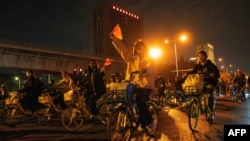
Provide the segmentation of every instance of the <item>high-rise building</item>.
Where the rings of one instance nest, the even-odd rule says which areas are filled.
[[[93,19],[94,43],[93,42],[94,48],[94,54],[102,56],[109,56],[113,58],[120,58],[119,54],[117,52],[112,45],[109,35],[113,28],[118,24],[120,25],[123,37],[123,42],[127,47],[132,48],[135,41],[140,38],[144,39],[144,29],[143,22],[142,18],[135,14],[119,7],[110,5],[111,4],[103,4],[105,5],[101,5],[94,9],[93,14]]]
[[[200,51],[202,50],[206,52],[208,56],[208,60],[209,58],[215,65],[216,63],[215,58],[214,49],[213,45],[212,45],[208,43],[203,43],[205,44],[199,44],[196,49],[196,54]]]

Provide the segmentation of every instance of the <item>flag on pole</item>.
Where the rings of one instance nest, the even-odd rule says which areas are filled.
[[[115,24],[117,25],[113,28],[112,33],[114,37],[119,39],[122,40],[123,38],[120,26],[118,25],[120,24]]]
[[[106,58],[104,64],[104,66],[107,66],[111,65],[114,60],[109,58]]]

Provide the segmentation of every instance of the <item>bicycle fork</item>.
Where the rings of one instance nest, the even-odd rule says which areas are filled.
[[[74,108],[72,112],[72,116],[71,114],[69,121],[69,124],[70,126],[76,117],[77,113],[77,109]]]
[[[125,115],[124,113],[119,113],[118,115],[118,119],[117,123],[119,123],[121,127],[126,127],[127,116],[126,115],[128,114],[128,110],[126,109]]]

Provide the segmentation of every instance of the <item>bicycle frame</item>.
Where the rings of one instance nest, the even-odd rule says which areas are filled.
[[[199,114],[203,115],[204,113],[206,116],[207,121],[211,124],[213,120],[212,120],[208,117],[211,116],[212,112],[209,105],[209,100],[210,96],[213,96],[214,87],[205,87],[202,91],[201,93],[198,93],[191,95],[193,98],[193,100],[190,105],[190,109],[188,114],[189,128],[193,131],[195,131],[197,125]],[[202,100],[204,99],[204,104],[202,104]]]
[[[23,107],[20,102],[19,96],[18,95],[16,96],[12,99],[7,99],[5,100],[6,108],[4,110],[2,114],[2,120],[4,124],[10,127],[14,127],[15,126],[21,122],[23,116],[28,116],[32,115],[32,112],[30,111],[26,111]]]

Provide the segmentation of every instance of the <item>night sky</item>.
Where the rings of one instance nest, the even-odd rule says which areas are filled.
[[[243,70],[246,74],[250,74],[250,65],[248,57],[250,53],[250,41],[249,37],[250,15],[250,0],[6,0],[0,2],[0,39],[6,39],[34,43],[52,46],[56,49],[62,49],[64,50],[79,51],[81,47],[83,52],[88,53],[92,53],[92,9],[101,3],[108,1],[118,6],[138,15],[144,19],[145,41],[149,46],[157,45],[163,48],[166,54],[162,60],[174,63],[174,48],[172,44],[165,45],[163,41],[174,37],[184,32],[188,35],[188,41],[185,43],[177,43],[178,57],[183,56],[187,60],[191,57],[195,57],[195,48],[197,44],[204,43],[209,43],[213,45],[215,49],[215,55],[216,59],[220,57],[224,59],[218,66],[222,65],[229,66],[231,63],[235,69],[239,68]]]

